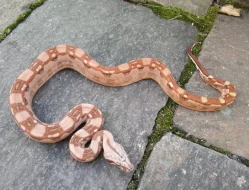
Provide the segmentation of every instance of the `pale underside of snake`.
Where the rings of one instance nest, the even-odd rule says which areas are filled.
[[[76,159],[83,162],[87,162],[96,158],[100,152],[103,144],[104,156],[107,161],[127,172],[131,172],[134,168],[122,146],[115,142],[111,133],[101,129],[103,122],[103,116],[98,108],[90,104],[84,104],[78,105],[68,112],[64,118],[57,122],[52,124],[47,124],[40,121],[35,115],[32,109],[32,100],[35,94],[40,87],[55,74],[60,70],[69,68],[77,71],[89,79],[102,85],[115,87],[128,85],[144,79],[153,79],[158,83],[169,97],[179,104],[190,109],[201,111],[212,111],[219,110],[232,103],[236,96],[236,89],[230,82],[219,79],[211,75],[205,70],[197,59],[192,53],[192,49],[197,43],[188,48],[188,54],[200,72],[201,78],[207,83],[220,91],[221,95],[219,98],[211,98],[195,95],[181,88],[174,79],[170,71],[161,61],[151,58],[140,58],[117,66],[109,67],[102,66],[93,59],[84,51],[76,47],[68,45],[58,45],[47,50],[38,56],[29,68],[24,71],[14,82],[10,91],[9,103],[12,114],[17,124],[27,136],[37,141],[45,143],[54,143],[60,141],[68,136],[73,132],[83,123],[85,123],[84,127],[77,131],[70,139],[69,147],[71,155]],[[91,140],[89,147],[85,144]]]

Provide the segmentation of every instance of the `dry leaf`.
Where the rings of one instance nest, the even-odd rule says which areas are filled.
[[[227,15],[239,17],[240,16],[240,12],[241,10],[236,8],[232,5],[226,5],[222,7],[221,8],[219,11],[220,13],[227,14]]]

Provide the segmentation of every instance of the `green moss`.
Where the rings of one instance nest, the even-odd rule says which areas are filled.
[[[220,9],[216,6],[210,7],[207,14],[202,16],[197,16],[180,8],[174,7],[165,7],[159,4],[155,3],[150,3],[152,4],[144,4],[144,6],[146,6],[152,9],[154,13],[162,18],[167,19],[173,19],[180,20],[191,23],[195,25],[199,31],[197,38],[198,41],[203,41],[206,37],[211,29],[213,25],[213,23],[217,15],[218,9]]]
[[[144,155],[141,161],[138,165],[136,170],[133,175],[132,179],[128,186],[128,189],[131,190],[137,189],[139,183],[143,174],[149,157],[156,143],[161,139],[164,134],[173,130],[174,129],[173,124],[173,117],[174,111],[173,111],[176,107],[176,103],[169,99],[165,107],[164,107],[160,110],[156,119],[156,123],[153,129],[153,133],[148,137],[148,142],[145,150]]]
[[[175,110],[178,105],[173,101],[169,98],[167,103],[165,107],[160,110],[156,119],[152,134],[148,138],[148,143],[145,150],[144,155],[136,170],[133,175],[132,179],[128,186],[128,189],[131,190],[137,189],[140,181],[142,177],[149,157],[155,145],[167,132],[171,132],[176,135],[180,137],[188,140],[195,143],[205,146],[206,141],[187,134],[187,133],[178,129],[173,126],[173,118]],[[205,38],[206,38],[212,27],[218,12],[218,7],[210,7],[207,14],[199,17],[182,9],[173,7],[165,7],[159,4],[153,3],[148,4],[143,4],[143,5],[152,9],[154,13],[162,18],[167,19],[173,19],[180,20],[194,24],[197,28],[199,32],[196,41],[203,42]],[[190,59],[185,66],[183,71],[179,79],[178,83],[182,88],[186,84],[196,69],[194,65]],[[198,55],[201,49],[201,45],[197,45],[193,50],[193,54]],[[217,147],[211,146],[211,148],[219,152],[223,152]]]
[[[155,145],[167,132],[171,132],[176,135],[182,138],[186,139],[190,141],[207,147],[205,144],[205,140],[199,139],[193,136],[189,135],[185,132],[178,129],[173,126],[173,120],[174,112],[178,105],[173,101],[169,97],[167,104],[160,110],[156,119],[152,134],[148,138],[148,142],[142,159],[133,175],[132,179],[128,186],[129,190],[137,189],[140,181],[142,177],[149,157]],[[138,3],[150,8],[154,11],[155,15],[156,14],[162,18],[167,19],[171,19],[180,20],[191,23],[195,25],[199,31],[198,35],[196,40],[200,42],[204,41],[211,29],[217,14],[218,7],[210,7],[207,14],[199,17],[191,13],[179,8],[173,7],[165,7],[159,4],[155,3]],[[42,5],[46,0],[38,0],[30,5],[29,10],[23,13],[17,18],[15,22],[8,26],[0,36],[0,42],[10,33],[23,21],[31,14],[33,10]],[[192,75],[195,70],[194,64],[189,60],[185,66],[183,71],[179,79],[178,83],[182,88],[186,84]],[[225,154],[230,157],[234,156],[229,152],[224,150],[218,147],[212,145],[208,147],[220,153]],[[197,56],[201,49],[201,46],[196,46],[192,52]],[[243,6],[234,2],[233,3],[236,7],[245,9],[249,11],[248,7]],[[239,158],[241,162],[248,166],[249,166],[249,161],[243,158]]]
[[[9,34],[22,22],[31,14],[33,10],[34,10],[38,7],[42,5],[46,0],[39,0],[33,3],[29,6],[29,10],[26,11],[20,15],[19,16],[14,23],[11,24],[7,27],[5,29],[0,35],[0,42],[2,42],[8,35]]]
[[[217,147],[213,145],[211,145],[208,147],[222,154],[224,154],[230,157],[232,157],[233,154],[228,151],[224,150],[221,148]]]
[[[232,3],[234,7],[239,8],[244,10],[249,11],[249,6],[244,5],[236,2],[235,2],[233,3]]]
[[[235,2],[234,0],[225,0],[226,5],[227,4],[231,4]]]
[[[235,156],[237,157],[235,159],[246,166],[249,167],[249,160],[245,158]],[[231,156],[231,158],[232,158],[232,157]]]
[[[232,4],[234,7],[239,8],[244,10],[249,11],[249,6],[243,5],[245,4],[241,4],[237,2],[235,1],[237,0],[225,0],[225,3],[228,4]]]
[[[178,81],[179,86],[183,88],[185,85],[189,80],[192,75],[196,69],[195,65],[194,64],[190,59],[187,63],[188,64],[185,64],[183,72],[182,72],[180,77]],[[193,54],[197,56],[200,51],[201,50],[200,45],[196,45],[193,50]]]
[[[196,22],[198,18],[192,13],[186,11],[180,8],[174,7],[168,6],[170,7],[166,7],[162,5],[156,3],[153,3],[149,4],[143,4],[146,6],[152,9],[154,13],[162,18],[167,19],[174,19],[181,20],[189,22],[194,23]]]
[[[226,155],[231,158],[235,156],[227,151],[213,145],[207,146],[205,140],[197,138],[193,136],[188,134],[184,131],[179,130],[173,126],[173,118],[175,110],[178,105],[173,101],[169,98],[166,106],[162,108],[159,112],[154,125],[152,134],[148,138],[148,143],[145,150],[143,157],[140,163],[138,164],[137,169],[134,173],[131,181],[128,186],[128,189],[131,190],[137,189],[140,181],[142,177],[149,157],[156,143],[159,142],[162,137],[165,133],[170,132],[180,137],[192,142],[206,147],[218,152]],[[191,23],[195,25],[199,31],[198,35],[196,40],[202,43],[209,33],[212,27],[218,12],[219,8],[216,6],[210,7],[206,15],[198,17],[191,13],[185,11],[179,8],[171,7],[165,7],[155,3],[150,4],[142,4],[150,8],[154,11],[155,15],[156,14],[162,18],[167,19],[173,19],[180,20]],[[183,71],[177,83],[182,87],[186,84],[196,69],[194,65],[190,59],[185,66]],[[193,50],[193,54],[198,55],[201,49],[201,45],[197,45]],[[239,157],[237,157],[237,161],[238,160],[248,166],[249,166],[249,160]]]
[[[36,2],[32,3],[29,7],[29,9],[33,11],[34,10],[38,7],[42,5],[46,0],[37,0]]]

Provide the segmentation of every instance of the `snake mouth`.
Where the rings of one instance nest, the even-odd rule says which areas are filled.
[[[121,166],[120,168],[122,168],[120,169],[128,173],[134,170],[134,166],[132,164],[130,165],[128,166],[130,167],[125,167]]]
[[[124,164],[127,166],[121,165],[120,165],[111,160],[107,160],[108,163],[112,165],[114,165],[118,167],[123,171],[127,173],[128,173],[134,170],[134,168],[133,164],[127,164],[129,163]]]
[[[124,165],[117,165],[121,170],[127,173],[128,173],[134,170],[134,168],[133,164],[125,163],[125,167]]]

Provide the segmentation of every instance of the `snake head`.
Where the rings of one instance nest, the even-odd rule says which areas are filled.
[[[127,154],[122,146],[114,141],[110,143],[107,139],[106,144],[104,141],[103,145],[104,151],[104,156],[105,158],[109,163],[118,167],[122,170],[126,172],[131,172],[134,168],[133,163],[132,165],[129,159]]]

